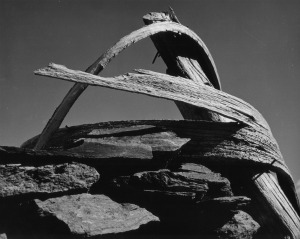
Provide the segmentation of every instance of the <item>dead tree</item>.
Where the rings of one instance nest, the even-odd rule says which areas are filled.
[[[18,234],[46,236],[61,235],[73,237],[96,237],[102,235],[118,237],[153,235],[211,236],[217,238],[300,238],[300,209],[293,180],[267,122],[255,108],[243,100],[222,91],[219,76],[211,54],[202,40],[192,31],[180,23],[174,12],[171,8],[168,12],[146,14],[143,19],[146,26],[122,38],[95,61],[85,72],[77,71],[53,63],[42,69],[37,70],[34,74],[70,81],[75,83],[54,113],[41,134],[25,142],[21,148],[2,146],[0,150],[0,170],[1,230],[10,237]],[[156,120],[108,122],[64,128],[59,128],[68,111],[88,85],[99,86],[142,94],[174,101],[182,114],[185,120]],[[167,67],[166,74],[139,69],[134,72],[112,77],[97,76],[120,51],[149,36]]]

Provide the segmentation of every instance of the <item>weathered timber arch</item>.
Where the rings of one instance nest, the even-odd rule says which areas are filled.
[[[150,36],[163,32],[169,32],[179,36],[182,35],[193,41],[196,47],[195,50],[197,58],[202,67],[204,72],[209,80],[215,88],[220,89],[221,87],[219,78],[215,64],[209,50],[199,36],[188,28],[180,24],[172,22],[159,22],[141,28],[120,39],[118,42],[103,54],[85,71],[88,73],[98,75],[107,65],[110,61],[122,51],[136,42],[137,42]],[[76,83],[66,95],[61,103],[55,111],[45,127],[34,149],[41,149],[44,147],[51,136],[59,127],[72,106],[88,85],[79,83]]]
[[[196,60],[202,63],[203,70],[206,75],[217,90],[221,88],[219,77],[216,66],[210,53],[208,49],[204,43],[198,35],[194,32],[188,28],[180,24],[173,22],[158,22],[141,28],[120,39],[116,44],[109,49],[102,55],[89,67],[87,71],[96,72],[93,74],[99,74],[107,65],[110,61],[122,51],[130,46],[135,43],[146,38],[163,32],[169,32],[179,36],[183,35],[196,44],[197,48],[193,48]]]
[[[151,144],[157,146],[161,141],[156,139],[166,139],[169,144],[165,149],[159,145],[160,149],[170,150],[170,144],[177,142],[172,147],[170,159],[173,163],[193,161],[209,165],[214,162],[213,168],[219,172],[224,173],[234,182],[244,179],[238,192],[244,193],[256,202],[251,210],[262,227],[271,234],[275,231],[284,237],[299,238],[300,233],[299,222],[300,208],[292,178],[269,127],[261,115],[250,105],[241,100],[213,88],[220,89],[220,84],[215,65],[208,50],[199,37],[187,28],[174,22],[180,23],[171,8],[169,12],[149,13],[143,17],[144,23],[151,26],[142,28],[124,37],[111,48],[102,55],[84,72],[76,71],[52,64],[49,68],[43,69],[48,74],[53,77],[77,82],[65,98],[48,123],[42,134],[23,144],[24,147],[18,157],[24,152],[34,156],[34,161],[39,163],[39,158],[49,154],[60,156],[69,155],[71,160],[86,157],[94,161],[90,154],[90,149],[100,152],[101,157],[96,152],[95,159],[120,157],[122,148],[126,151],[127,156],[150,160],[154,156]],[[96,85],[139,93],[173,100],[179,109],[184,119],[181,123],[161,121],[125,122],[134,125],[135,131],[130,137],[135,138],[133,147],[119,145],[119,151],[115,151],[115,142],[119,142],[118,136],[122,138],[129,131],[122,122],[120,131],[115,131],[118,122],[114,123],[110,135],[107,130],[112,126],[104,127],[104,136],[101,129],[91,134],[83,135],[79,134],[74,127],[62,129],[58,129],[69,110],[88,84]],[[167,75],[143,70],[115,77],[106,78],[94,76],[104,69],[109,62],[124,49],[149,36],[167,67]],[[148,142],[147,146],[140,136],[152,128],[162,133],[151,137],[154,141]],[[103,146],[114,142],[113,151],[107,151],[93,146],[96,141]],[[10,150],[14,153],[14,149],[0,149],[4,156]],[[93,125],[86,128],[93,129],[99,129],[97,125]],[[45,150],[32,150],[28,148],[40,149],[45,146]],[[277,181],[271,171],[277,173]],[[228,118],[235,121],[227,123]],[[178,130],[182,122],[182,131]],[[112,154],[103,154],[103,150]],[[53,154],[56,149],[62,150]],[[75,155],[71,152],[80,152]],[[141,129],[137,134],[137,128]],[[116,132],[122,133],[116,136]],[[189,118],[194,121],[188,122]]]

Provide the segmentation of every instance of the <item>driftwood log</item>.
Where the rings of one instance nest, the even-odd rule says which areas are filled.
[[[102,55],[84,72],[72,70],[57,64],[35,71],[35,74],[76,82],[49,121],[41,134],[25,142],[21,148],[0,146],[0,238],[42,238],[55,238],[59,236],[73,238],[96,238],[103,236],[110,238],[127,238],[149,236],[163,238],[168,236],[227,238],[300,238],[299,204],[292,178],[269,127],[263,117],[254,107],[240,99],[222,91],[218,73],[212,57],[202,40],[190,29],[182,25],[171,8],[168,13],[150,13],[143,17],[146,26],[124,37]],[[89,84],[174,100],[185,120],[154,120],[107,122],[97,124],[76,126],[58,129],[64,118],[76,100]],[[141,70],[119,76],[106,78],[97,76],[116,55],[129,46],[149,36],[167,66],[167,74]]]

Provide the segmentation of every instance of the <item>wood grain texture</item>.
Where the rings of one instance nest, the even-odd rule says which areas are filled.
[[[292,234],[292,238],[300,238],[300,224],[299,226],[300,219],[296,212],[293,208],[286,196],[280,187],[276,186],[278,185],[276,180],[272,174],[266,174],[259,176],[260,177],[264,179],[265,180],[258,180],[254,176],[255,181],[254,181],[258,188],[259,188],[261,192],[267,188],[271,189],[266,193],[263,194],[268,196],[266,199],[268,203],[272,205],[273,208],[275,208],[275,216],[281,220],[283,220],[283,224],[287,227],[288,231]],[[274,204],[274,198],[278,199],[276,201],[282,202],[282,204],[277,204],[279,203]]]
[[[277,181],[271,173],[265,173],[256,175],[254,175],[251,181],[255,183],[249,187],[248,190],[252,198],[255,198],[255,202],[253,205],[259,216],[259,220],[260,224],[266,227],[265,231],[270,235],[264,235],[268,238],[282,238],[288,235],[292,238],[300,238],[300,219],[296,211],[293,207],[280,186],[279,186]],[[259,204],[263,207],[258,207]],[[274,225],[278,225],[275,228]]]
[[[198,35],[194,32],[188,28],[180,24],[173,22],[157,22],[139,29],[122,38],[112,47],[103,54],[99,58],[94,64],[88,68],[95,72],[99,72],[106,67],[109,62],[122,51],[126,48],[139,41],[148,37],[164,32],[169,32],[176,35],[177,37],[184,36],[189,39],[185,41],[190,43],[193,47],[193,55],[200,65],[203,60],[206,64],[203,71],[207,74],[209,79],[217,85],[219,84],[219,78],[215,64],[211,55],[208,49],[204,43]]]
[[[218,75],[216,67],[206,67],[212,63],[208,63],[203,59],[201,57],[201,66],[199,59],[197,62],[194,50],[195,46],[189,42],[187,38],[166,32],[162,32],[162,33],[154,35],[150,37],[158,51],[159,57],[160,55],[167,67],[167,73],[174,76],[180,76],[186,78],[187,81],[192,81],[196,84],[203,85],[203,84],[215,87],[217,89],[221,89],[220,81]],[[188,119],[208,120],[219,121],[221,116],[208,110],[190,105],[182,102],[174,101],[183,116],[183,118]],[[147,25],[159,22],[175,22],[179,23],[179,21],[172,9],[170,9],[169,13],[165,12],[153,12],[148,14],[143,17],[144,22]],[[212,79],[210,81],[206,74]],[[203,69],[205,69],[206,75],[203,70]],[[213,76],[217,76],[217,79]]]
[[[152,24],[137,30],[122,38],[114,45],[98,58],[86,71],[86,72],[97,75],[103,70],[110,61],[122,51],[136,42],[153,35],[163,32],[171,32],[177,35],[185,35],[195,47],[194,52],[197,60],[201,61],[205,60],[207,72],[210,72],[210,81],[219,82],[219,80],[214,62],[204,42],[192,31],[188,28],[181,25],[181,24],[170,22],[162,22],[160,23]],[[62,122],[72,106],[88,85],[80,83],[76,83],[69,91],[55,111],[47,123],[41,134],[40,138],[35,147],[35,149],[42,149],[47,143],[52,134],[59,128]]]
[[[47,67],[35,71],[35,74],[69,81],[121,90],[153,96],[186,103],[199,107],[205,108],[231,119],[239,121],[257,128],[263,128],[268,131],[270,130],[268,125],[262,116],[254,107],[242,100],[236,97],[226,93],[204,85],[197,85],[192,82],[186,82],[184,78],[172,76],[160,73],[144,70],[134,70],[138,73],[129,73],[114,77],[104,77],[96,76],[80,71],[72,70],[60,65],[52,63]]]

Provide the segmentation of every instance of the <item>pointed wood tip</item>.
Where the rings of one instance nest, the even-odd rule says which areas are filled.
[[[52,70],[57,70],[61,69],[65,70],[68,69],[66,66],[57,64],[55,63],[49,63],[48,66],[35,70],[34,73],[36,75],[44,75],[46,71],[47,72],[48,72]]]
[[[164,22],[168,21],[170,22],[171,20],[168,12],[151,12],[143,16],[143,20],[146,24],[150,24],[154,22]]]

